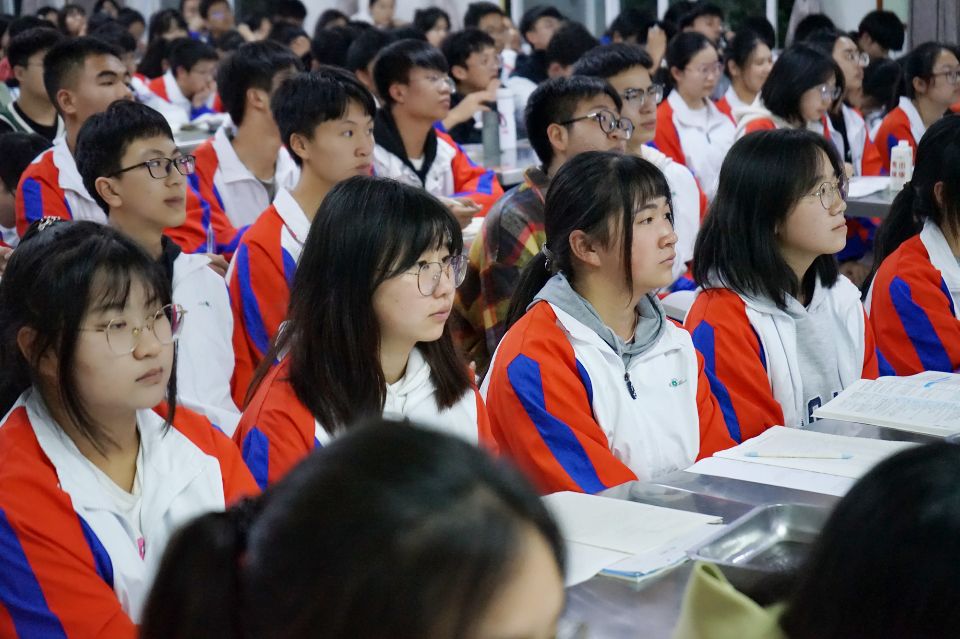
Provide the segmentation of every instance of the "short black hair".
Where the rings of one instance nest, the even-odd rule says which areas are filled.
[[[121,170],[123,155],[132,143],[146,138],[167,137],[172,141],[173,133],[165,118],[157,111],[143,104],[131,101],[120,100],[112,103],[104,112],[91,116],[83,125],[79,131],[74,155],[78,171],[88,192],[105,212],[109,213],[109,206],[100,196],[94,186],[99,177],[111,176]]]
[[[903,48],[905,37],[905,28],[903,24],[895,13],[887,10],[873,10],[866,14],[858,25],[857,35],[867,34],[882,47],[888,50],[898,51]]]
[[[146,20],[142,13],[130,7],[122,7],[118,10],[118,14],[116,21],[125,27],[129,28],[132,24],[140,23],[146,26]]]
[[[307,18],[307,9],[303,2],[299,0],[273,0],[273,10],[272,14],[275,18],[288,19],[293,19],[301,22]]]
[[[239,49],[247,41],[237,29],[232,29],[225,32],[213,41],[213,45],[216,51],[220,54],[232,53]],[[224,59],[229,56],[224,55]]]
[[[349,21],[349,17],[342,12],[336,9],[326,9],[320,16],[317,21],[315,28],[315,35],[322,29],[326,29],[328,24],[338,20],[342,20]]]
[[[430,31],[440,19],[444,19],[449,29],[451,26],[451,21],[448,13],[442,9],[435,7],[428,7],[423,9],[417,9],[414,14],[413,25],[423,33]]]
[[[156,40],[161,38],[163,34],[177,27],[185,32],[188,32],[188,25],[180,12],[175,9],[164,9],[153,14],[150,19],[148,29],[148,42],[152,43]]]
[[[310,38],[306,31],[301,27],[285,22],[278,22],[273,25],[269,34],[268,38],[283,45],[288,46],[299,37]]]
[[[427,40],[424,32],[409,24],[406,25],[395,27],[388,30],[388,33],[396,40],[412,39],[426,42]]]
[[[67,38],[54,45],[48,52],[44,60],[44,85],[51,102],[59,112],[60,108],[56,97],[58,93],[69,81],[69,77],[83,68],[87,58],[95,56],[112,56],[120,60],[123,54],[114,46],[104,41],[94,37],[84,36],[85,37]]]
[[[878,59],[871,62],[864,70],[862,90],[864,96],[872,98],[877,104],[881,105],[884,114],[896,107],[902,82],[903,70],[898,62],[888,59]]]
[[[542,18],[551,17],[561,21],[566,19],[560,11],[554,7],[549,5],[534,5],[525,11],[521,18],[519,25],[519,31],[522,37],[526,40],[526,33],[534,29],[536,22]]]
[[[318,29],[311,41],[311,53],[313,60],[320,64],[332,65],[347,68],[347,55],[351,44],[357,36],[357,32],[353,28],[345,26],[339,26],[323,29]]]
[[[449,70],[446,60],[440,51],[426,42],[408,39],[395,42],[386,47],[377,58],[374,69],[374,82],[380,97],[388,107],[392,105],[393,101],[389,94],[389,88],[394,84],[399,83],[403,84],[408,82],[410,71],[416,68],[423,68],[445,73]]]
[[[16,193],[22,173],[38,155],[51,146],[50,141],[43,137],[34,133],[18,132],[11,131],[0,135],[0,181],[9,192]]]
[[[583,76],[553,78],[541,83],[529,97],[525,111],[525,123],[530,144],[545,168],[553,161],[554,152],[547,135],[547,129],[550,124],[564,122],[572,118],[580,102],[604,94],[611,98],[619,111],[622,107],[622,99],[605,79]]]
[[[126,28],[115,21],[111,21],[91,31],[90,35],[106,42],[114,46],[123,53],[131,53],[137,51],[137,43],[135,38],[129,32]]]
[[[845,85],[841,69],[829,54],[807,43],[798,43],[787,48],[779,56],[761,90],[761,97],[764,107],[777,116],[791,122],[803,122],[800,110],[801,97],[804,92],[826,82],[832,74],[842,94]]]
[[[545,51],[545,61],[548,66],[554,62],[564,67],[572,66],[587,52],[601,43],[579,22],[567,21],[553,35]]]
[[[717,17],[723,20],[725,16],[723,10],[718,6],[709,2],[696,2],[689,10],[683,13],[678,22],[678,28],[683,29],[691,26],[696,19],[704,16]]]
[[[182,68],[187,72],[191,71],[196,64],[202,61],[220,61],[215,49],[206,43],[185,36],[171,42],[168,54],[169,69],[175,76],[178,68]]]
[[[315,128],[324,122],[341,118],[345,115],[351,101],[360,105],[371,118],[375,115],[376,109],[374,98],[362,83],[350,72],[333,66],[322,66],[315,71],[299,74],[286,80],[276,91],[271,101],[271,109],[283,142],[295,162],[300,166],[303,162],[290,147],[290,139],[293,134],[299,134],[312,139]]]
[[[116,25],[117,23],[115,19],[109,14],[105,12],[96,12],[98,13],[93,13],[87,21],[86,29],[88,35],[108,25]]]
[[[34,14],[37,17],[48,15],[52,13],[56,14],[58,10],[54,7],[49,5],[45,5],[38,8],[37,9]]]
[[[752,31],[760,37],[772,51],[776,45],[776,33],[774,27],[765,16],[757,15],[755,16],[748,16],[741,21],[736,33],[739,34],[741,30],[748,30]]]
[[[247,91],[252,88],[260,89],[269,93],[273,87],[272,83],[277,73],[293,68],[297,71],[303,70],[301,61],[289,48],[270,40],[244,43],[237,49],[236,54],[228,57],[220,64],[217,75],[217,86],[224,108],[238,127],[244,120]]]
[[[20,34],[29,30],[37,28],[57,29],[57,27],[46,20],[33,16],[28,15],[19,17],[11,21],[7,28],[6,33],[11,40]]]
[[[467,59],[474,53],[481,53],[484,49],[495,46],[494,39],[485,32],[475,28],[467,28],[461,31],[455,32],[447,36],[441,45],[441,49],[449,67],[457,66],[466,67]]]
[[[481,1],[479,2],[473,2],[469,4],[465,13],[463,21],[465,28],[477,28],[481,19],[485,16],[494,13],[504,17],[505,14],[500,6],[491,2]]]
[[[836,27],[832,20],[827,16],[821,13],[814,13],[806,16],[797,23],[794,33],[793,39],[793,43],[803,42],[808,36],[817,31],[824,29],[835,29]]]
[[[394,41],[393,35],[379,29],[372,28],[363,31],[353,39],[347,50],[345,63],[348,71],[366,70],[381,50]]]
[[[60,32],[48,26],[31,29],[19,34],[10,40],[7,53],[8,58],[11,68],[17,66],[26,66],[30,57],[41,52],[48,51],[55,45],[65,38]]]
[[[213,5],[222,3],[227,5],[227,7],[231,9],[229,0],[201,0],[199,7],[199,12],[201,16],[204,20],[208,19],[210,9]]]
[[[641,47],[637,45],[622,42],[606,45],[597,46],[585,53],[575,65],[573,71],[574,75],[597,77],[606,79],[638,66],[653,73],[653,61],[649,54]]]

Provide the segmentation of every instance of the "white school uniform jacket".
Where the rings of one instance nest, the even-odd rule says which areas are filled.
[[[594,493],[631,480],[648,480],[690,466],[697,459],[733,445],[726,432],[721,414],[689,334],[669,321],[658,342],[646,352],[631,359],[628,370],[622,359],[595,331],[551,303],[540,300],[509,330],[499,345],[480,391],[487,405],[491,431],[500,451],[512,458],[545,493],[566,490]]]
[[[177,350],[177,395],[180,402],[205,416],[229,436],[233,434],[241,414],[231,397],[230,384],[234,366],[234,356],[232,343],[233,321],[225,280],[210,268],[207,255],[181,253],[174,260],[173,275],[173,302],[182,306],[186,312]]]
[[[266,188],[241,161],[231,143],[226,126],[221,126],[212,138],[199,146],[194,152],[197,159],[195,188],[206,198],[214,198],[227,215],[234,227],[239,228],[252,224],[271,203]],[[285,147],[281,146],[276,157],[274,179],[277,190],[283,189],[292,190],[296,185],[301,172]]]
[[[139,506],[128,511],[110,494],[119,488],[80,453],[75,444],[53,420],[39,394],[31,388],[22,395],[0,425],[0,571],[0,617],[17,637],[103,637],[133,639],[149,589],[170,536],[184,523],[201,514],[221,510],[240,497],[257,491],[234,445],[201,417],[179,406],[173,423],[165,433],[161,409],[136,411],[141,441],[134,491],[139,493]]]

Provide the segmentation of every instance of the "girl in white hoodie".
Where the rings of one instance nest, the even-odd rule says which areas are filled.
[[[422,190],[384,178],[356,177],[340,183],[328,194],[312,223],[293,283],[288,317],[257,373],[235,438],[256,480],[262,487],[279,479],[315,447],[323,446],[363,417],[373,415],[407,418],[476,443],[485,439],[486,414],[467,367],[455,351],[446,320],[451,312],[455,288],[463,279],[466,264],[459,225],[440,202]]]

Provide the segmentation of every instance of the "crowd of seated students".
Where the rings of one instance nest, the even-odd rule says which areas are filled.
[[[309,36],[304,3],[287,0],[238,20],[228,0],[185,0],[146,18],[117,0],[100,0],[89,14],[77,4],[0,23],[0,416],[0,636],[135,636],[554,637],[563,605],[564,555],[558,529],[536,495],[566,490],[594,493],[631,480],[653,480],[778,426],[808,427],[816,410],[859,379],[960,369],[960,114],[960,59],[953,43],[924,42],[893,61],[904,42],[903,24],[891,12],[873,11],[850,33],[816,13],[797,24],[790,45],[778,50],[773,26],[754,16],[726,31],[723,10],[707,2],[676,2],[661,19],[631,8],[600,39],[547,3],[528,8],[516,27],[498,3],[471,2],[461,23],[441,8],[422,6],[410,26],[397,20],[393,0],[363,0],[356,16],[326,10]],[[929,533],[917,554],[951,541],[958,527],[942,495],[960,460],[947,445],[910,451],[877,467],[840,504],[794,590],[764,609],[707,566],[695,569],[677,637],[723,637],[709,610],[729,610],[759,637],[948,636],[953,614],[941,585],[917,584],[891,567],[890,601],[916,601],[908,613],[870,616],[839,571],[852,521],[871,516],[876,526]],[[914,151],[915,169],[882,223],[844,216],[850,179],[889,173],[891,148],[904,139]],[[538,159],[512,188],[470,156],[489,110],[515,122]],[[670,319],[661,298],[681,289],[695,296],[681,324]],[[862,626],[822,608],[821,582]],[[859,576],[894,553],[866,543]],[[187,151],[182,134],[207,127],[211,135]],[[881,508],[890,499],[911,500],[907,513]]]

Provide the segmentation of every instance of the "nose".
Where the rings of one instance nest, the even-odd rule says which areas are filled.
[[[157,338],[153,330],[146,326],[141,327],[136,346],[133,352],[134,357],[139,360],[148,358],[155,357],[161,352],[163,346]]]

